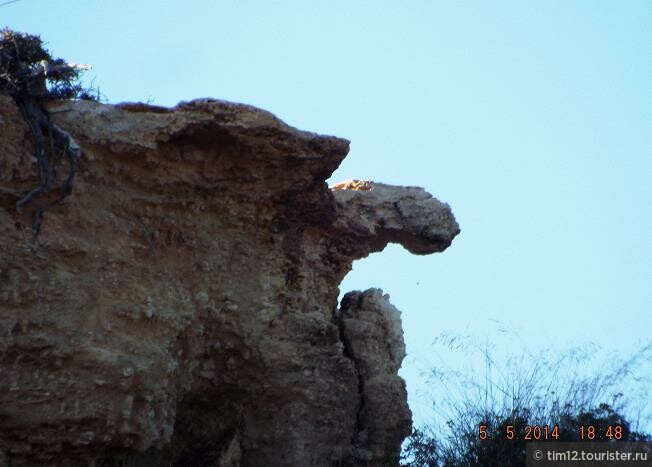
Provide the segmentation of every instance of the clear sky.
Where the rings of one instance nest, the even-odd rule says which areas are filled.
[[[382,287],[402,312],[408,355],[403,370],[417,420],[424,416],[419,370],[436,360],[431,343],[441,332],[464,333],[495,344],[499,352],[519,353],[598,342],[605,351],[629,352],[652,338],[652,1],[604,1],[596,0],[496,1],[342,1],[222,0],[218,1],[112,0],[23,0],[0,7],[0,26],[41,35],[54,55],[95,67],[87,75],[111,102],[149,100],[162,106],[205,96],[252,104],[270,111],[297,128],[349,138],[352,151],[330,181],[358,178],[393,184],[421,186],[451,206],[463,231],[447,252],[418,258],[395,246],[356,263],[340,290]],[[518,338],[499,332],[501,325],[515,331]]]

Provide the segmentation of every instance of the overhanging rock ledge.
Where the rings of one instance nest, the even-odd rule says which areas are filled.
[[[403,438],[409,433],[411,423],[404,383],[396,374],[405,354],[399,313],[378,289],[349,293],[338,308],[338,287],[354,261],[395,241],[417,255],[445,250],[460,231],[449,208],[422,190],[367,182],[344,183],[329,189],[325,181],[348,153],[348,141],[296,130],[267,112],[248,106],[207,99],[182,103],[171,109],[139,104],[106,105],[81,101],[51,104],[49,110],[55,122],[73,135],[85,152],[72,196],[47,211],[37,246],[32,248],[27,220],[16,212],[15,203],[38,182],[28,127],[11,99],[0,97],[0,465],[267,466],[362,466],[396,462]]]

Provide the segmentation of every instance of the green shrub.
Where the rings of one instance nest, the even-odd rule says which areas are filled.
[[[99,94],[90,89],[85,88],[78,82],[81,72],[88,67],[84,65],[67,64],[63,59],[55,58],[45,49],[39,36],[21,33],[6,28],[0,31],[0,93],[12,97],[22,114],[31,132],[34,145],[34,155],[38,168],[38,185],[20,197],[15,204],[18,220],[28,219],[31,224],[33,233],[31,247],[35,247],[37,238],[41,228],[45,212],[68,197],[73,189],[75,175],[82,155],[80,146],[69,133],[55,124],[50,118],[45,102],[60,99],[83,99],[98,100]],[[63,164],[67,164],[67,175],[62,178]],[[66,155],[66,162],[62,162],[62,155]]]
[[[98,100],[100,94],[91,88],[85,88],[78,82],[83,71],[80,67],[70,66],[62,58],[53,58],[50,53],[45,49],[39,36],[21,33],[6,28],[0,31],[0,93],[8,94],[19,101],[29,97],[33,97],[45,100],[60,99],[81,99]]]

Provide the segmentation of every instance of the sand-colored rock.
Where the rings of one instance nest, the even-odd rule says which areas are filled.
[[[108,105],[82,101],[51,104],[53,120],[78,140],[85,154],[71,197],[47,211],[36,249],[30,246],[29,220],[15,211],[15,202],[38,183],[30,134],[12,100],[0,96],[0,461],[15,466],[131,465],[136,466],[371,466],[396,458],[401,441],[411,427],[404,383],[396,374],[405,353],[398,313],[378,290],[349,294],[338,309],[338,287],[353,261],[396,241],[418,255],[446,249],[459,230],[449,208],[422,190],[366,182],[365,189],[329,188],[325,182],[349,151],[347,140],[298,131],[262,109],[203,98],[168,109],[140,104]]]

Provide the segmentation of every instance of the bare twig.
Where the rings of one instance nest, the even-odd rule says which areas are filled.
[[[41,75],[48,77],[55,76],[60,73],[72,70],[88,70],[92,69],[92,66],[87,64],[80,64],[70,63],[58,65],[54,65],[45,60],[42,60],[29,75],[27,79],[32,79],[40,77]]]
[[[8,0],[10,1],[6,1],[2,3],[0,3],[0,6],[2,6],[13,3],[20,1],[21,0]]]

